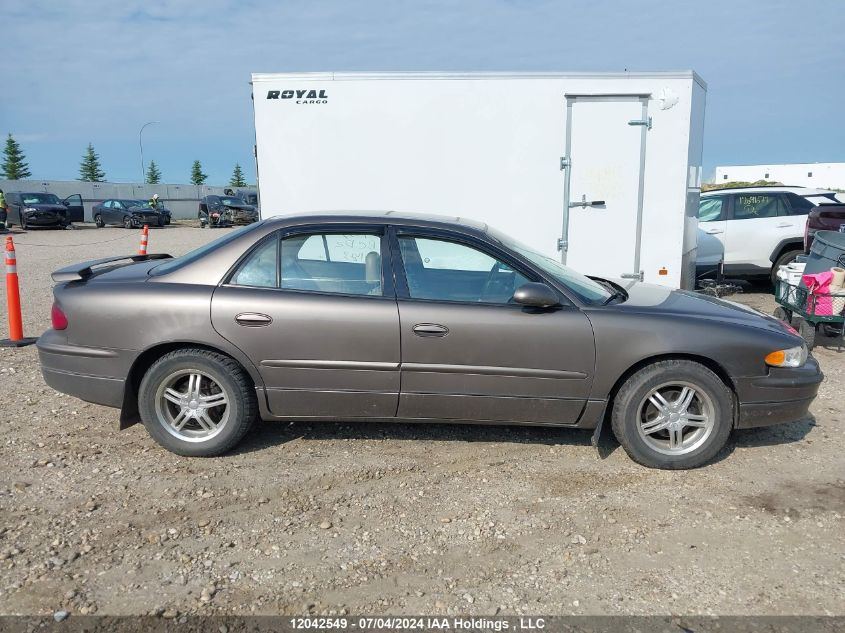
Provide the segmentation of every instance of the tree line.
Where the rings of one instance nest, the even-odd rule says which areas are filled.
[[[31,172],[20,144],[9,133],[7,137],[3,151],[3,160],[0,164],[0,176],[8,180],[19,180],[31,177]],[[79,168],[79,175],[78,180],[85,182],[105,182],[106,176],[101,164],[100,159],[94,148],[93,144],[89,143],[83,155]],[[189,181],[196,186],[205,184],[208,176],[203,172],[200,160],[194,160],[190,170]],[[161,184],[162,174],[155,161],[151,160],[145,174],[145,183],[150,184]],[[236,163],[228,185],[235,187],[246,187],[247,183],[241,166]]]

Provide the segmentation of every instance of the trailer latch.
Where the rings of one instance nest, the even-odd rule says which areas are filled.
[[[641,270],[639,273],[626,273],[621,275],[621,278],[628,279],[635,279],[641,282],[644,281],[644,271]]]
[[[607,203],[603,200],[599,200],[587,201],[586,195],[582,195],[582,198],[580,202],[570,202],[569,205],[570,208],[580,207],[583,208],[595,206],[603,206]]]
[[[630,120],[627,125],[634,126],[646,126],[648,130],[652,130],[652,117],[648,116],[646,120]]]

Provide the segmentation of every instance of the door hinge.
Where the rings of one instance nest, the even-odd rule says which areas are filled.
[[[560,251],[564,251],[568,250],[568,242],[562,238],[558,238],[557,241],[557,250]]]
[[[641,282],[644,281],[644,272],[642,270],[637,273],[630,273],[622,274],[620,278],[629,279],[635,279]]]
[[[652,129],[652,117],[648,116],[645,120],[630,120],[627,125],[634,126],[646,126],[647,129],[650,130]]]
[[[560,169],[561,171],[566,169],[566,168],[571,166],[571,162],[569,158],[565,156],[560,158]]]

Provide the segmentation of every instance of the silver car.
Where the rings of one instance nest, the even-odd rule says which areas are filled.
[[[177,259],[162,255],[104,259],[56,270],[52,328],[37,341],[43,374],[53,388],[92,402],[119,408],[121,429],[140,421],[163,447],[184,456],[214,456],[235,447],[256,420],[432,421],[489,424],[521,424],[593,429],[596,438],[606,422],[632,459],[647,466],[672,469],[696,467],[716,456],[733,429],[791,421],[805,416],[824,376],[798,335],[779,321],[744,307],[701,295],[633,282],[588,278],[480,223],[392,213],[277,218],[246,226]]]

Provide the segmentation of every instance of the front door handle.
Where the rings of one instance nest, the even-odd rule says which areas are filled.
[[[266,326],[272,323],[272,318],[268,315],[257,313],[241,313],[236,316],[235,320],[239,325],[249,327],[257,327]]]
[[[792,226],[792,224],[787,222],[783,222],[785,223],[779,223],[777,226],[777,228],[788,228]]]
[[[707,229],[706,228],[705,233],[712,235],[720,234],[724,232],[722,229]]]
[[[441,337],[445,336],[449,333],[449,329],[445,326],[438,324],[423,323],[415,325],[412,329],[415,334],[422,337]]]

